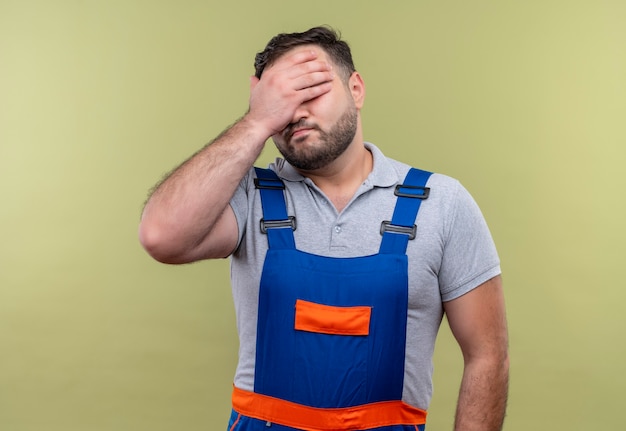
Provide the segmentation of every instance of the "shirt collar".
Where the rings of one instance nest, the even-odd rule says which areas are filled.
[[[364,183],[373,187],[389,187],[394,186],[400,182],[398,174],[392,165],[379,148],[370,142],[365,142],[364,145],[373,155],[373,169]],[[296,182],[305,180],[305,177],[300,174],[295,168],[282,158],[277,158],[273,166],[279,177],[287,181],[291,181]]]

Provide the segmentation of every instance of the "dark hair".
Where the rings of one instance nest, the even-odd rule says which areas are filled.
[[[349,45],[344,41],[340,39],[340,34],[329,27],[320,26],[312,28],[302,33],[282,33],[277,35],[270,40],[263,51],[256,54],[254,65],[255,69],[255,77],[260,78],[265,68],[273,63],[280,57],[291,49],[303,45],[312,44],[321,47],[327,54],[335,65],[339,67],[343,77],[346,82],[351,75],[355,70]]]

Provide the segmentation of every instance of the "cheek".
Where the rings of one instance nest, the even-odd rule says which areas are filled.
[[[271,139],[276,148],[280,151],[284,151],[287,147],[286,141],[285,140],[280,134],[276,134],[271,137]]]
[[[327,126],[336,122],[346,111],[349,107],[345,99],[332,99],[334,100],[325,101],[316,106],[314,111],[318,113],[317,118],[321,120],[319,121]]]

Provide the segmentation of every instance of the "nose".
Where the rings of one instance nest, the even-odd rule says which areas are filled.
[[[291,124],[295,124],[302,120],[306,120],[309,116],[310,114],[306,103],[302,103],[295,111],[291,122]]]

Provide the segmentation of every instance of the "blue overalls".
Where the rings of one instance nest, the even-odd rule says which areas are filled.
[[[263,212],[261,231],[267,235],[269,245],[261,277],[259,297],[254,392],[233,388],[233,413],[229,426],[232,431],[279,430],[337,431],[342,430],[424,430],[426,412],[402,402],[408,301],[408,261],[406,250],[409,240],[415,237],[415,221],[421,202],[428,197],[429,189],[424,186],[431,173],[415,169],[410,170],[403,184],[396,187],[397,202],[392,219],[381,224],[382,241],[378,255],[350,258],[333,258],[309,254],[296,249],[293,232],[296,227],[296,218],[288,216],[284,196],[284,185],[273,171],[256,168],[257,176],[255,182],[260,192]]]

